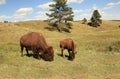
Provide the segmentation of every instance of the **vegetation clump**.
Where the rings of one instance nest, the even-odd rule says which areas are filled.
[[[89,24],[94,27],[96,27],[101,26],[99,25],[103,23],[102,22],[101,18],[100,20],[101,16],[98,10],[94,10],[94,11],[90,20],[92,21],[89,23]]]
[[[82,24],[84,24],[88,21],[87,20],[85,17],[82,21]]]
[[[61,23],[65,23],[66,24],[63,26],[68,27],[66,26],[72,27],[69,25],[72,25],[68,23],[71,21],[73,21],[73,13],[72,8],[68,7],[67,2],[67,0],[52,0],[56,3],[49,5],[51,7],[50,12],[51,10],[51,14],[47,13],[45,14],[50,17],[49,21],[54,25],[58,25],[56,27],[60,33],[62,31],[62,27],[60,25]]]
[[[116,52],[120,52],[120,41],[117,41],[112,43],[107,47],[109,52],[110,51],[113,52],[111,51]]]

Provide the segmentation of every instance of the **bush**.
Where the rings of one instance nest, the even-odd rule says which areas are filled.
[[[120,28],[120,24],[118,27]]]
[[[112,43],[107,47],[108,51],[119,52],[120,52],[120,41],[117,41]]]
[[[84,24],[88,21],[87,20],[85,17],[82,21],[82,24]]]
[[[72,26],[71,28],[72,24],[73,23],[66,23],[66,27],[70,29],[72,29]]]
[[[4,21],[4,23],[8,23],[8,21]]]
[[[49,23],[48,25],[55,27],[57,27],[59,25],[55,23]]]

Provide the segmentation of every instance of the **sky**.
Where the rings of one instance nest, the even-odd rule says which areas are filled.
[[[50,17],[46,16],[46,12],[47,13],[51,12],[48,10],[50,9],[49,5],[53,3],[53,0],[0,0],[0,22],[3,21],[7,20],[8,21],[18,21],[35,20],[45,20],[49,18]],[[67,5],[72,8],[72,9],[74,13],[74,19],[75,21],[82,20],[84,18],[85,18],[89,20],[91,18],[93,11],[97,9],[101,15],[102,17],[102,19],[107,20],[120,20],[120,0],[67,0]]]

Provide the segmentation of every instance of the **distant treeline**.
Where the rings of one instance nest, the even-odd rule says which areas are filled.
[[[113,21],[120,21],[120,20],[110,20]]]

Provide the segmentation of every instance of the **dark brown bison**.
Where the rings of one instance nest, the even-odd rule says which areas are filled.
[[[67,49],[69,54],[69,59],[72,60],[75,58],[75,54],[77,53],[76,50],[76,46],[73,40],[69,38],[65,39],[64,39],[60,41],[60,45],[62,56],[64,57],[63,53],[64,49]]]
[[[44,60],[49,61],[53,61],[54,59],[54,54],[53,47],[52,46],[48,46],[45,39],[43,35],[36,32],[32,32],[27,34],[26,34],[21,37],[20,40],[21,52],[21,56],[23,56],[23,50],[25,47],[27,54],[28,55],[29,55],[28,50],[31,50],[33,52],[34,56],[37,56],[38,60],[40,58],[39,53],[40,52],[41,52],[41,56],[42,56]]]

